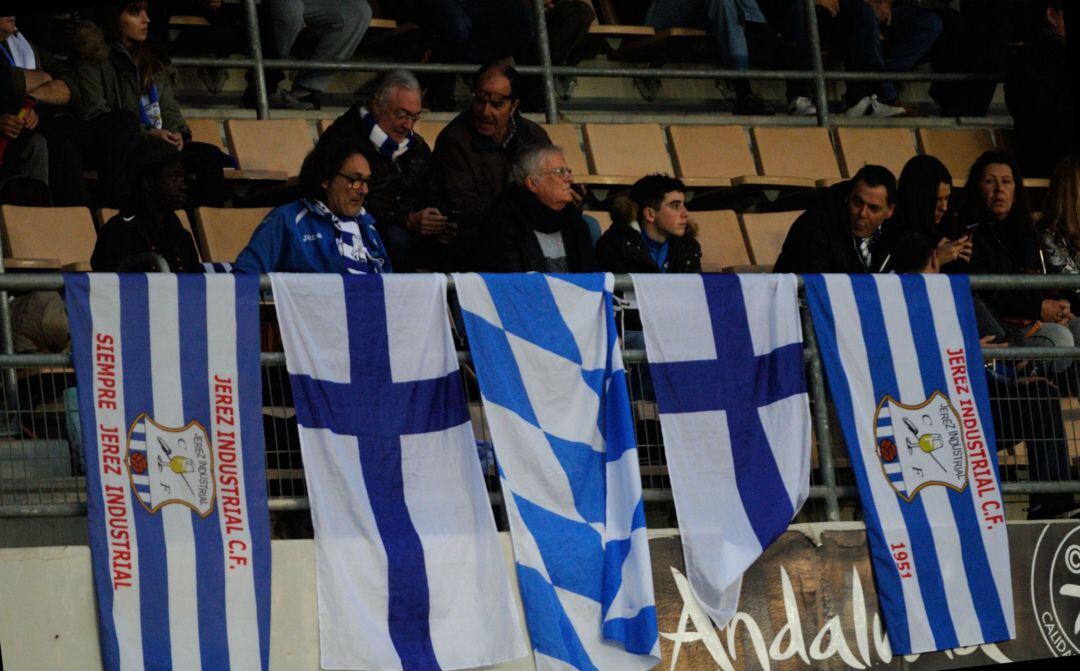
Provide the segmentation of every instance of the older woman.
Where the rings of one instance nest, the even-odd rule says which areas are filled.
[[[970,263],[957,265],[956,271],[974,274],[1028,274],[1041,272],[1041,267],[1035,233],[1028,210],[1022,178],[1016,160],[1009,154],[999,151],[988,151],[981,155],[972,166],[965,188],[965,205],[960,225],[972,235],[973,248]],[[1011,343],[1035,346],[1073,346],[1080,331],[1080,322],[1073,314],[1069,302],[1041,291],[1011,291],[981,291],[980,297],[1005,329]],[[1062,371],[1068,365],[1068,361],[1057,361],[1054,367]]]
[[[279,207],[268,213],[236,260],[235,268],[238,272],[259,273],[273,272],[384,273],[391,271],[390,259],[375,227],[375,220],[363,207],[371,175],[371,169],[359,146],[354,142],[320,143],[305,159],[298,179],[305,196],[296,201]]]
[[[566,163],[562,150],[558,146],[528,145],[516,155],[509,176],[511,184],[491,206],[481,234],[486,248],[485,258],[480,259],[480,267],[497,272],[594,272],[600,269],[594,252],[588,225],[574,202],[572,171]]]

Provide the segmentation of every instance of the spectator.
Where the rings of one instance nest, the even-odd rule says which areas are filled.
[[[552,145],[533,145],[524,148],[516,155],[510,174],[510,185],[493,204],[483,229],[483,239],[487,252],[484,262],[485,269],[494,272],[593,272],[599,270],[587,224],[574,203],[572,171],[567,165],[561,149]]]
[[[579,48],[587,36],[589,27],[597,17],[592,6],[583,0],[544,0],[545,16],[551,62],[555,66],[577,66],[585,56]],[[544,105],[543,78],[533,77],[522,90],[523,106],[528,110],[542,111]],[[518,61],[524,64],[540,64],[539,42],[535,39],[519,56]],[[576,84],[575,78],[556,78],[556,86],[561,82],[563,95],[568,97]]]
[[[845,64],[849,70],[881,72],[908,72],[927,55],[942,31],[942,21],[933,11],[920,7],[915,0],[839,0],[839,8],[836,14],[841,39],[845,40]],[[910,114],[900,102],[896,85],[890,81],[870,82],[847,82],[845,98],[847,116],[866,116],[889,117]],[[837,2],[833,0],[824,4],[835,6]]]
[[[1047,177],[1063,157],[1077,151],[1076,120],[1072,98],[1066,44],[1066,29],[1061,0],[1037,0],[1031,4],[1038,14],[1020,52],[1011,64],[1005,85],[1006,104],[1014,120],[1015,136],[1020,167],[1027,176]]]
[[[1039,224],[1037,237],[1041,250],[1041,258],[1044,272],[1048,274],[1080,274],[1080,158],[1075,154],[1063,158],[1054,171],[1046,197],[1043,214]],[[1068,292],[1073,314],[1080,312],[1080,296],[1075,292]]]
[[[468,250],[475,250],[478,230],[488,208],[504,187],[513,155],[524,146],[535,144],[548,145],[552,143],[543,128],[520,115],[517,89],[520,83],[517,71],[510,65],[496,63],[481,67],[476,76],[471,107],[454,118],[438,136],[433,154],[431,175],[434,193],[440,212],[455,215],[458,227],[456,235],[463,257],[469,258]]]
[[[828,188],[819,201],[797,218],[789,231],[773,270],[779,273],[877,273],[890,271],[892,227],[888,221],[893,214],[896,198],[896,180],[888,169],[877,165],[864,165],[852,179]]]
[[[190,200],[196,205],[219,205],[226,199],[222,166],[226,158],[214,145],[190,141],[191,134],[173,94],[172,83],[159,48],[147,41],[149,22],[146,2],[136,2],[104,9],[97,18],[101,26],[85,23],[76,28],[74,44],[78,57],[74,78],[80,91],[75,114],[83,123],[79,133],[83,155],[95,157],[100,178],[104,177],[110,200],[123,204],[131,199],[132,179],[121,172],[126,156],[142,134],[160,138],[176,146],[188,171]]]
[[[1005,450],[1021,442],[1026,444],[1031,481],[1040,482],[1070,479],[1069,452],[1062,416],[1060,394],[1056,386],[1044,377],[1030,374],[1028,362],[991,361],[986,371],[991,413],[995,429],[996,450]],[[896,239],[893,247],[896,272],[937,273],[938,269],[933,239],[917,231],[906,231]],[[1073,495],[1066,493],[1039,493],[1030,495],[1028,519],[1070,518],[1078,512]],[[1001,327],[988,313],[984,304],[976,297],[975,312],[983,348],[1003,348],[1009,345],[1000,341]]]
[[[73,88],[69,83],[72,74],[61,61],[36,48],[17,27],[16,16],[0,17],[0,49],[4,57],[0,67],[9,69],[14,98],[32,106],[24,113],[22,132],[39,134],[46,141],[48,166],[44,181],[48,185],[51,205],[89,205],[89,195],[82,176],[81,158],[73,139],[72,121],[62,113],[72,102]],[[9,117],[3,122],[7,131],[14,131],[17,127]],[[9,140],[18,139],[9,133],[5,135]]]
[[[370,24],[373,14],[368,0],[268,0],[272,54],[281,59],[288,58],[299,34],[305,25],[319,36],[308,60],[343,62],[351,58]],[[327,92],[335,73],[331,71],[303,70],[294,79],[291,91],[281,90],[278,86],[285,76],[278,70],[267,76],[267,86],[272,107],[290,109],[319,109],[321,105],[320,95]],[[249,107],[255,107],[255,91],[249,76],[249,85],[243,96],[244,104]]]
[[[374,218],[363,207],[372,173],[361,144],[345,141],[334,143],[319,143],[304,160],[298,181],[305,195],[298,200],[270,211],[234,264],[235,271],[249,273],[288,272],[317,272],[362,274],[391,272],[391,263],[376,228]]]
[[[956,261],[950,271],[971,274],[1013,274],[1036,273],[1040,271],[1039,252],[1028,208],[1021,174],[1015,159],[1007,153],[993,150],[983,153],[972,165],[965,188],[965,203],[960,224],[972,232],[973,249],[970,262]],[[1073,314],[1068,300],[1054,297],[1041,291],[980,291],[979,295],[996,319],[1005,327],[1009,341],[1016,345],[1073,347],[1076,334],[1080,332],[1080,323]],[[1059,360],[1054,362],[1055,373],[1063,371],[1070,362]]]
[[[402,15],[416,23],[431,45],[431,60],[446,63],[489,63],[509,57],[526,45],[534,44],[536,40],[532,3],[514,0],[412,0],[410,9],[403,10]],[[427,90],[426,96],[431,109],[450,110],[455,108],[453,91],[457,80],[457,75],[436,75],[424,78]]]
[[[444,269],[448,246],[454,239],[456,227],[438,208],[423,206],[431,152],[424,138],[414,132],[414,126],[421,116],[421,99],[420,84],[412,74],[402,69],[380,75],[372,85],[361,92],[360,101],[339,117],[321,137],[320,143],[348,142],[362,148],[372,172],[364,205],[378,223],[380,233],[397,272],[413,272],[419,262],[422,267]]]
[[[47,149],[44,139],[32,131],[37,127],[38,119],[32,105],[15,95],[11,68],[0,68],[0,202],[28,205],[45,205],[49,204]]]
[[[701,248],[698,242],[685,205],[685,186],[682,181],[662,174],[652,174],[640,179],[631,187],[629,198],[617,201],[612,225],[600,238],[596,246],[596,254],[601,267],[606,271],[616,273],[701,273]]]
[[[154,136],[147,136],[129,153],[127,172],[135,182],[134,198],[101,228],[91,259],[91,267],[96,272],[153,272],[158,268],[151,254],[161,255],[172,272],[202,272],[203,268],[190,232],[184,228],[175,212],[185,206],[187,199],[187,183],[181,153],[174,144]]]
[[[749,71],[750,61],[745,24],[751,23],[764,25],[766,20],[755,0],[653,0],[646,14],[645,24],[659,30],[677,27],[688,27],[703,26],[713,35],[723,66],[728,69]],[[772,108],[752,92],[749,80],[734,80],[735,100],[733,113],[739,115],[770,115],[775,112]]]
[[[971,236],[967,234],[960,235],[956,230],[954,213],[949,208],[952,178],[944,164],[934,156],[923,154],[914,157],[905,164],[898,181],[898,194],[894,222],[898,228],[908,231],[916,231],[928,237],[938,241],[935,248],[935,261],[940,266],[945,266],[955,260],[970,261],[972,247]]]

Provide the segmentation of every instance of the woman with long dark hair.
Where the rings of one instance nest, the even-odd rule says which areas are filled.
[[[1047,274],[1080,274],[1080,157],[1074,154],[1063,158],[1054,170],[1045,199],[1042,218],[1039,222],[1038,236],[1044,269]],[[1080,300],[1074,294],[1071,299],[1075,310],[1080,308]]]
[[[94,150],[111,155],[106,170],[123,164],[127,154],[143,135],[158,138],[173,145],[182,152],[184,165],[189,175],[190,192],[194,204],[220,204],[224,197],[223,156],[217,148],[208,144],[190,142],[191,134],[175,97],[165,55],[158,46],[148,41],[150,21],[146,2],[135,2],[101,9],[95,13],[97,24],[84,23],[77,28],[73,39],[76,55],[75,79],[79,90],[76,105],[76,115],[84,124],[84,140]],[[134,181],[121,173],[114,173],[109,187],[110,199],[124,205],[131,200]]]
[[[971,235],[959,235],[956,229],[955,212],[950,209],[949,202],[952,191],[952,177],[945,165],[936,157],[929,155],[918,155],[909,160],[905,165],[899,177],[896,210],[893,218],[903,230],[920,234],[936,241],[935,252],[936,263],[940,268],[956,260],[970,261],[972,249]]]

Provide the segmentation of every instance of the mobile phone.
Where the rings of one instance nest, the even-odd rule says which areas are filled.
[[[455,224],[459,224],[461,220],[463,214],[463,210],[457,209],[447,209],[444,214],[448,221]]]

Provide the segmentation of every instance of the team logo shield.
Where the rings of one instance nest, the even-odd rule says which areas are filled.
[[[213,510],[215,486],[213,454],[207,431],[200,423],[193,421],[180,428],[170,428],[157,423],[143,412],[135,420],[128,431],[127,452],[125,458],[136,497],[148,512],[155,513],[165,505],[174,504],[186,505],[201,517],[207,517]]]
[[[874,421],[876,451],[886,480],[901,498],[910,503],[923,487],[938,485],[961,491],[968,485],[967,459],[960,417],[945,395],[936,390],[924,403],[912,406],[902,404],[887,394],[878,405]]]

